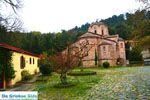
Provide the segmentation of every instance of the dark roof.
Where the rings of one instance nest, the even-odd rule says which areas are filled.
[[[39,56],[30,52],[24,50],[20,48],[16,47],[6,44],[0,44],[0,48],[8,49],[8,50],[16,52],[25,54],[37,57],[39,57]]]

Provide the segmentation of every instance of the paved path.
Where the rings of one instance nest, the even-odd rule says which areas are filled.
[[[109,73],[107,76],[103,77],[102,81],[98,82],[100,83],[96,85],[89,91],[88,91],[87,95],[84,96],[85,100],[150,100],[150,67],[142,67],[140,68],[136,68],[133,70],[132,71],[133,67],[130,71],[130,67],[128,70],[128,68],[126,69],[120,74],[109,75]],[[120,71],[119,69],[118,71]],[[117,71],[116,72],[117,74]]]
[[[22,84],[11,89],[8,91],[26,91],[30,89],[33,83],[33,81],[34,83],[39,75],[35,75],[33,79],[29,81],[24,84]]]

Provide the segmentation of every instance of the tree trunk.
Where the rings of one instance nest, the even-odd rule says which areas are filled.
[[[62,85],[63,84],[67,84],[67,76],[65,72],[61,73],[60,77]]]
[[[80,61],[80,71],[83,71],[83,63],[81,58]]]
[[[3,89],[6,89],[6,83],[5,76],[5,72],[3,70],[3,80],[2,78],[3,84]]]

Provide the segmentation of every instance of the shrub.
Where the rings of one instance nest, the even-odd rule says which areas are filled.
[[[103,65],[104,69],[105,68],[111,67],[110,66],[109,62],[104,62]]]
[[[34,71],[34,74],[38,74],[38,72],[36,68]]]
[[[100,64],[98,64],[98,67],[102,67],[102,65]]]
[[[49,64],[41,64],[40,69],[40,73],[41,71],[42,75],[51,75],[52,70]]]
[[[142,64],[143,62],[143,60],[141,52],[142,51],[140,47],[136,46],[137,47],[133,47],[129,54],[129,60],[130,64]]]
[[[24,70],[21,72],[22,80],[23,81],[27,81],[32,79],[32,75],[30,74],[28,70]]]

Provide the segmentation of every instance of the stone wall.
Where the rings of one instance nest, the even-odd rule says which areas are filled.
[[[95,61],[93,60],[86,60],[88,61],[83,61],[83,66],[86,67],[95,67]]]
[[[102,35],[109,35],[108,31],[108,27],[104,25],[92,25],[94,26],[90,26],[88,30],[90,32]]]

